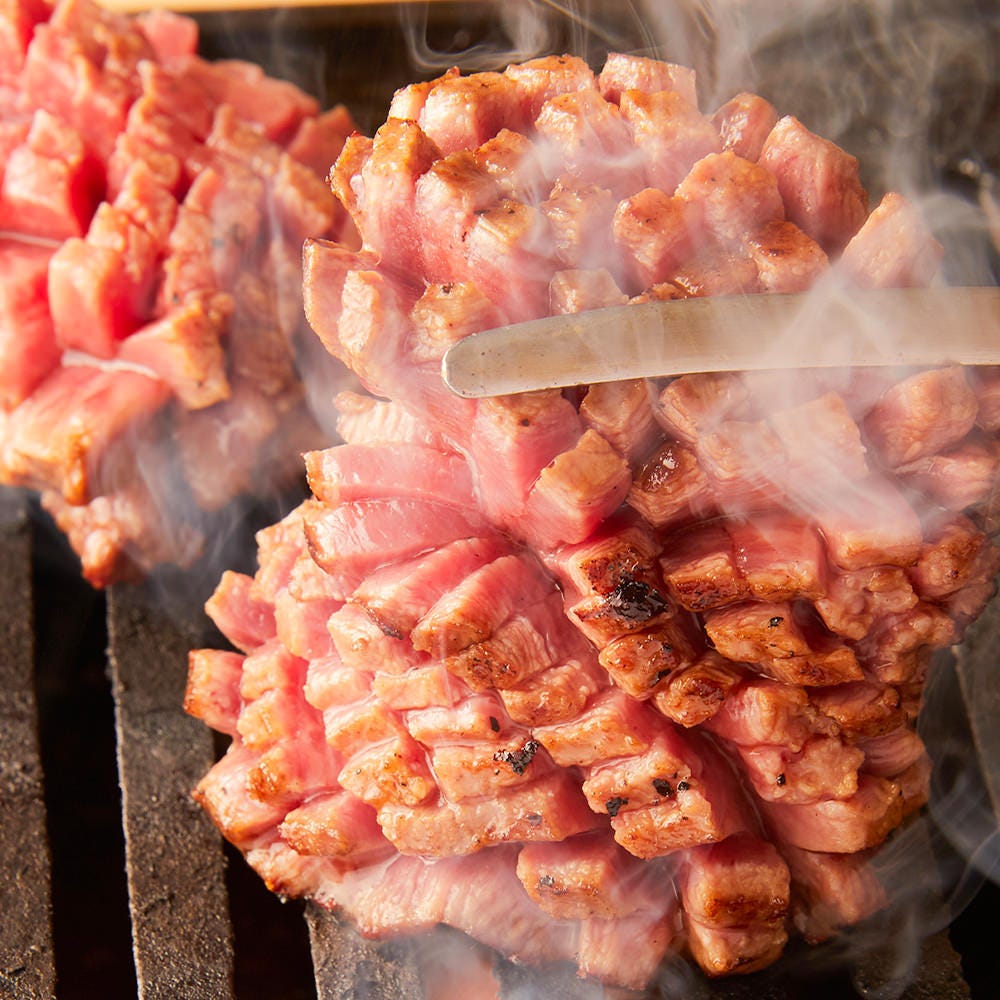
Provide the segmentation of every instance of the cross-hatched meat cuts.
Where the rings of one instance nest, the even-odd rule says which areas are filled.
[[[207,610],[240,653],[195,652],[187,707],[234,740],[196,795],[270,886],[339,908],[369,934],[399,933],[446,921],[521,961],[572,958],[583,976],[634,989],[650,984],[662,962],[687,954],[711,976],[748,972],[776,961],[791,934],[820,942],[881,908],[887,898],[869,862],[884,839],[927,800],[928,759],[914,722],[932,650],[955,642],[992,594],[1000,553],[994,542],[998,453],[997,373],[962,369],[702,374],[476,400],[453,397],[439,379],[440,355],[454,341],[500,322],[605,305],[721,292],[801,290],[830,273],[848,288],[928,281],[941,252],[913,207],[890,195],[870,216],[854,159],[749,93],[706,115],[698,107],[693,73],[659,61],[613,54],[598,75],[575,56],[546,57],[496,73],[447,75],[402,89],[374,138],[351,137],[330,178],[362,237],[361,250],[317,238],[305,248],[305,308],[321,342],[378,394],[338,396],[343,444],[306,456],[313,498],[261,536],[256,576],[225,575]]]
[[[190,565],[201,552],[215,512],[241,494],[275,493],[301,483],[301,463],[283,458],[325,444],[303,392],[299,354],[306,331],[301,294],[301,248],[304,237],[351,239],[349,218],[323,180],[355,124],[342,106],[322,113],[313,97],[236,59],[211,64],[197,55],[197,22],[164,11],[135,18],[110,12],[88,0],[10,0],[0,13],[0,88],[12,95],[0,114],[0,483],[34,488],[80,558],[84,575],[97,587],[151,571],[160,564]],[[330,396],[340,375],[334,365],[324,393]]]

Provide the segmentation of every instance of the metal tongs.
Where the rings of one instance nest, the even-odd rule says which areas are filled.
[[[542,389],[697,372],[888,366],[920,367],[953,364],[980,365],[1000,364],[1000,289],[993,287],[943,287],[939,288],[860,290],[779,294],[718,296],[627,305],[529,321],[478,333],[454,344],[442,359],[442,378],[461,397],[485,397]]]

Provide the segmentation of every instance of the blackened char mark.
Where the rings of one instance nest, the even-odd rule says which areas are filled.
[[[493,755],[496,761],[508,764],[516,775],[523,775],[541,746],[536,740],[528,740],[521,749],[516,751],[506,750],[499,750]]]
[[[623,577],[606,597],[607,603],[618,616],[628,621],[647,621],[665,612],[668,607],[666,599],[653,587],[635,578]]]

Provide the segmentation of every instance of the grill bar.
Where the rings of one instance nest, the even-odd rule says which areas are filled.
[[[141,587],[114,586],[108,596],[108,625],[128,884],[134,957],[141,1000],[206,997],[230,1000],[234,995],[233,945],[225,883],[225,863],[219,836],[190,796],[190,791],[215,759],[211,731],[182,712],[188,650],[199,643],[194,608],[172,607],[151,583]]]
[[[0,659],[0,873],[0,996],[43,998],[55,996],[55,973],[50,884],[51,872],[37,725],[37,708],[34,686],[34,645],[32,613],[31,537],[25,496],[14,491],[0,491],[0,605],[0,632],[3,642],[3,655]]]
[[[308,926],[318,1000],[355,1000],[360,997],[370,1000],[401,1000],[424,997],[413,945],[406,941],[377,943],[361,938],[352,928],[338,920],[333,914],[311,903],[306,909],[306,922]]]

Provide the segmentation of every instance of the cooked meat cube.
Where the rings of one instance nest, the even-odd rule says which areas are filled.
[[[921,530],[917,516],[905,497],[890,480],[875,475],[848,485],[836,494],[827,491],[824,505],[816,512],[816,521],[825,538],[828,553],[833,563],[842,569],[851,571],[885,564],[906,567],[919,557]]]
[[[687,917],[686,924],[692,954],[706,975],[717,976],[735,973],[748,974],[770,965],[781,953],[788,939],[788,934],[782,922],[763,922],[745,927],[732,928],[709,926],[693,917]]]
[[[372,680],[370,689],[389,707],[400,710],[425,709],[434,706],[450,706],[470,697],[473,693],[470,688],[447,671],[442,663],[433,663],[413,666],[398,675],[379,671]],[[412,714],[409,718],[411,732],[414,724]]]
[[[919,558],[908,574],[916,592],[922,598],[933,600],[945,597],[972,583],[986,583],[993,579],[997,557],[989,552],[993,547],[987,538],[966,517],[950,519],[927,531],[925,542]]]
[[[193,794],[195,798],[206,810],[214,822],[231,842],[244,849],[249,848],[258,837],[282,821],[288,810],[279,803],[259,801],[250,794],[247,778],[249,772],[257,763],[259,755],[235,742],[226,754],[202,779]]]
[[[336,610],[326,619],[326,630],[338,654],[345,665],[356,669],[372,671],[377,668],[390,673],[403,673],[412,667],[426,662],[426,658],[400,637],[387,632],[382,625],[357,604],[347,602]]]
[[[431,284],[414,305],[411,316],[414,327],[413,358],[419,363],[426,359],[438,363],[449,346],[479,329],[486,329],[502,325],[502,314],[474,283],[468,282],[449,282],[442,284]]]
[[[927,285],[935,275],[943,255],[943,247],[929,233],[916,211],[899,194],[888,192],[844,249],[841,265],[854,283],[861,287],[922,287]]]
[[[588,310],[626,304],[627,298],[619,288],[610,272],[602,269],[594,271],[567,270],[556,272],[549,285],[549,307],[552,313],[570,314]]]
[[[955,444],[965,436],[975,423],[978,411],[978,400],[960,366],[926,371],[913,375],[891,387],[869,414],[865,422],[865,431],[888,466],[895,467],[926,457]]]
[[[792,752],[799,752],[812,732],[836,730],[828,721],[823,730],[818,729],[815,722],[817,713],[809,704],[810,692],[769,679],[751,676],[728,695],[709,722],[708,729],[722,738],[742,746],[771,745],[781,746]]]
[[[867,681],[858,681],[827,688],[812,689],[809,693],[809,700],[819,711],[836,722],[841,731],[850,736],[873,738],[886,734],[903,724],[904,714],[899,693],[895,688]]]
[[[799,752],[791,753],[781,747],[762,745],[755,747],[740,747],[738,752],[746,773],[757,795],[766,801],[796,803],[806,803],[830,799],[845,799],[856,793],[858,786],[858,770],[866,760],[865,751],[844,744],[837,736],[815,736],[808,739]]]
[[[633,147],[625,115],[616,104],[606,101],[597,90],[583,89],[555,96],[543,105],[535,121],[535,127],[553,159],[560,165],[559,173],[569,174],[575,181],[586,184],[598,182],[614,191],[633,191],[641,184],[644,174]]]
[[[643,380],[595,384],[590,387],[580,404],[579,412],[585,425],[596,431],[630,462],[638,461],[645,457],[659,436],[653,407],[648,388]]]
[[[782,499],[781,474],[788,460],[780,440],[773,430],[763,421],[725,420],[698,441],[695,448],[697,459],[708,478],[711,491],[723,511],[728,512],[762,509],[774,506]]]
[[[540,473],[527,498],[524,513],[527,521],[533,525],[531,536],[541,549],[549,550],[563,543],[575,543],[588,537],[601,522],[619,508],[629,490],[631,475],[628,463],[600,434],[587,428],[575,445],[554,458]]]
[[[712,153],[699,160],[676,188],[675,196],[689,204],[697,225],[725,244],[739,244],[748,232],[753,232],[767,223],[784,219],[785,211],[775,178],[767,169],[728,151],[721,153]]]
[[[455,151],[477,147],[503,129],[522,130],[524,125],[524,111],[522,107],[520,90],[515,81],[508,75],[487,72],[468,77],[446,75],[435,82],[429,91],[419,114],[420,127],[445,156]]]
[[[670,91],[678,92],[692,106],[697,106],[694,71],[686,67],[649,58],[612,52],[608,54],[598,78],[598,87],[606,100],[617,102],[625,91],[633,90],[648,94]]]
[[[798,598],[816,599],[825,592],[825,557],[820,537],[814,528],[801,520],[773,514],[762,514],[748,521],[730,519],[723,523],[732,541],[735,565],[744,580],[750,596],[761,601],[776,602]]]
[[[0,468],[5,483],[42,488],[47,485],[57,488],[70,504],[82,504],[100,493],[101,461],[115,441],[136,433],[141,423],[153,417],[170,393],[165,383],[137,371],[109,370],[83,364],[57,367],[27,399],[11,413],[5,423]]]
[[[862,673],[854,654],[849,648],[812,630],[796,619],[792,605],[759,601],[742,603],[711,611],[705,618],[706,633],[715,649],[730,660],[758,664],[762,671],[786,683],[819,686],[861,679]]]
[[[391,851],[391,846],[381,832],[374,809],[344,791],[339,791],[315,796],[288,813],[279,828],[282,837],[300,854],[349,860],[352,864],[367,863],[386,857]]]
[[[889,732],[876,736],[860,740],[858,746],[864,753],[863,771],[882,777],[895,778],[902,775],[912,766],[926,757],[924,744],[917,732],[907,726],[902,725]]]
[[[715,843],[748,828],[752,821],[743,790],[708,742],[701,739],[690,759],[693,773],[690,779],[680,778],[676,786],[672,785],[673,772],[657,778],[657,783],[665,779],[671,787],[671,794],[667,795],[654,785],[654,791],[661,795],[658,801],[635,808],[620,808],[611,821],[616,840],[632,854],[648,859],[703,844]]]
[[[243,656],[228,651],[203,649],[190,652],[189,669],[183,708],[191,715],[201,719],[212,728],[234,736],[240,708],[239,684],[243,665]]]
[[[863,774],[858,778],[858,792],[844,800],[829,799],[803,804],[772,803],[761,800],[760,807],[766,821],[779,841],[810,851],[850,854],[876,846],[898,825],[903,810],[903,799],[900,785],[885,779]]]
[[[513,841],[534,842],[557,841],[593,829],[598,823],[567,771],[557,770],[544,777],[491,796],[454,803],[444,800],[415,807],[391,802],[379,808],[379,821],[385,835],[402,853],[436,857],[471,853],[486,847]]]
[[[995,440],[982,438],[971,434],[956,447],[899,466],[895,471],[905,485],[924,494],[931,500],[950,510],[961,511],[980,506],[988,507],[995,494],[1000,470],[1000,447]]]
[[[330,651],[332,641],[328,625],[332,615],[340,608],[340,602],[334,597],[309,598],[297,595],[286,589],[276,596],[275,603],[275,618],[276,634],[284,646],[295,655],[307,659],[320,658]]]
[[[486,508],[496,505],[499,520],[518,516],[529,492],[541,470],[557,456],[577,443],[580,435],[579,417],[571,404],[558,393],[544,391],[489,400],[476,409],[471,437],[478,469],[498,484],[496,495],[485,499]]]
[[[671,593],[682,606],[693,612],[701,612],[741,601],[750,596],[749,584],[737,563],[732,534],[726,528],[722,521],[712,521],[670,536],[665,554],[660,561],[664,580]]]
[[[665,894],[653,908],[615,919],[589,918],[581,922],[576,958],[581,974],[601,980],[620,980],[626,988],[639,989],[649,981],[676,941],[674,924],[676,900]]]
[[[492,538],[459,539],[429,553],[383,567],[366,577],[352,595],[387,632],[403,635],[409,633],[431,608],[436,600],[443,597],[465,578],[503,553],[503,544]]]
[[[0,218],[5,231],[57,241],[83,235],[100,200],[101,184],[98,169],[81,136],[75,129],[41,107],[35,113],[29,130],[22,143],[10,151],[5,164],[0,191]]]
[[[473,499],[472,484],[467,464],[456,455],[417,444],[402,445],[391,452],[377,446],[359,444],[333,448],[307,454],[305,460],[308,479],[313,495],[325,503],[333,505],[344,502],[389,495],[462,503],[463,496],[470,505]],[[388,481],[393,484],[391,493],[385,493]]]
[[[524,732],[517,736],[498,743],[484,741],[477,744],[449,744],[433,747],[430,753],[430,761],[438,786],[447,800],[454,802],[498,794],[505,788],[524,785],[554,771],[554,766],[543,749]]]
[[[691,621],[679,616],[641,632],[625,635],[611,641],[600,652],[599,661],[615,684],[635,697],[645,698],[664,677],[690,666],[702,651],[701,638]]]
[[[515,612],[543,600],[553,592],[553,583],[539,572],[537,565],[520,556],[502,556],[466,576],[429,608],[409,634],[414,647],[443,658],[462,651],[472,644],[489,639]]]
[[[828,575],[826,594],[815,602],[815,607],[826,626],[833,632],[851,639],[862,639],[869,631],[877,618],[884,614],[905,611],[913,607],[918,599],[905,571],[899,567],[876,566],[871,568],[844,572],[833,572]]]
[[[516,688],[528,678],[556,664],[572,650],[565,638],[576,638],[567,631],[560,595],[554,594],[522,610],[517,611],[487,638],[445,658],[445,666],[475,690]]]
[[[742,92],[723,104],[713,115],[711,121],[718,131],[724,148],[732,151],[739,156],[754,162],[758,160],[766,139],[778,120],[778,114],[771,103],[756,94]]]
[[[457,507],[426,500],[389,497],[347,502],[326,511],[316,502],[305,511],[304,522],[307,540],[314,558],[321,567],[340,581],[340,596],[347,597],[370,572],[386,562],[399,560],[463,537],[476,537],[484,525],[474,514],[471,519]]]
[[[540,207],[546,218],[553,238],[554,252],[559,262],[565,267],[593,269],[595,265],[606,266],[607,255],[604,246],[618,206],[618,201],[610,190],[594,185],[584,185],[570,178],[562,178],[557,181]],[[614,278],[619,270],[613,260],[608,270]],[[617,304],[605,301],[606,305]]]
[[[868,635],[856,647],[858,659],[878,680],[888,684],[897,684],[921,680],[931,651],[951,645],[958,637],[958,625],[944,609],[920,600],[909,610],[884,616]]]
[[[644,171],[644,179],[647,186],[672,194],[697,161],[713,153],[721,153],[721,144],[714,126],[699,113],[695,106],[675,90],[648,93],[630,88],[621,94],[619,105]]]
[[[551,725],[569,720],[579,715],[591,697],[608,685],[607,676],[588,650],[536,674],[513,688],[506,688],[499,692],[503,702],[513,719],[523,725],[531,727]]]
[[[405,733],[401,732],[351,756],[337,777],[340,784],[359,799],[381,811],[385,809],[396,809],[409,812],[437,794],[437,785],[426,761],[423,749]],[[383,831],[390,840],[395,839],[379,816]]]
[[[8,412],[24,401],[58,363],[60,352],[55,339],[53,325],[48,306],[48,271],[53,252],[50,248],[4,239],[0,241],[0,373],[0,408]]]
[[[712,485],[695,452],[682,444],[668,443],[660,447],[637,471],[627,497],[628,504],[654,526],[663,529],[681,525],[711,513],[715,508]]]
[[[490,175],[480,167],[472,153],[463,149],[433,163],[416,181],[415,208],[417,220],[423,234],[420,249],[423,273],[436,282],[462,281],[472,279],[462,246],[468,238],[478,214],[488,208],[497,198],[497,187]]]
[[[680,886],[685,909],[688,915],[709,925],[731,927],[781,920],[787,911],[789,900],[789,870],[773,845],[748,834],[737,834],[717,844],[694,848],[685,855]]]
[[[554,237],[547,218],[541,209],[513,199],[503,199],[477,215],[465,245],[468,261],[468,268],[487,295],[516,322],[547,315],[549,281],[556,269],[553,253]]]
[[[795,495],[811,498],[826,488],[832,480],[844,477],[854,480],[864,478],[870,471],[860,430],[841,395],[830,391],[817,398],[793,407],[773,410],[767,420],[780,441],[788,460],[788,467],[781,481],[784,487]]]
[[[169,311],[162,317],[131,333],[118,349],[118,359],[156,373],[172,390],[182,405],[191,410],[199,410],[228,400],[233,392],[226,373],[226,356],[222,339],[232,311],[232,302],[228,296],[191,296],[178,308]]]
[[[657,418],[666,431],[689,444],[695,444],[701,436],[717,427],[722,421],[738,416],[749,398],[746,387],[739,377],[732,373],[689,374],[672,380],[661,390],[656,411]]]
[[[1000,430],[1000,367],[994,366],[989,366],[976,369],[971,381],[979,402],[978,425],[988,432],[995,432]]]
[[[790,869],[798,898],[793,916],[796,925],[808,941],[817,942],[829,937],[839,928],[857,923],[885,906],[886,892],[871,869],[869,853],[841,854],[807,851],[786,844],[780,847]]]
[[[503,705],[496,692],[488,692],[456,697],[450,694],[448,702],[432,704],[420,710],[408,712],[405,723],[412,736],[424,744],[451,742],[472,737],[483,739],[499,739],[501,733],[510,728],[507,722]],[[459,691],[468,691],[467,687],[457,686]]]
[[[741,252],[733,252],[722,245],[714,242],[708,244],[687,262],[674,271],[671,281],[682,297],[702,297],[716,295],[756,294],[761,291],[758,269],[754,261]]]
[[[586,835],[561,842],[532,844],[523,848],[518,856],[517,873],[529,895],[551,916],[562,919],[609,918],[632,913],[648,901],[649,890],[644,891],[644,874],[647,868],[604,833]]]
[[[814,239],[828,253],[842,250],[867,219],[869,198],[860,183],[858,161],[832,143],[814,134],[795,118],[788,115],[778,121],[765,141],[758,162],[775,175],[787,218]]]
[[[399,119],[390,119],[376,133],[370,156],[365,162],[361,172],[364,182],[357,209],[356,226],[366,233],[366,244],[403,273],[419,268],[420,251],[416,221],[416,182],[440,155],[440,150],[415,122]]]
[[[536,728],[536,735],[556,761],[563,766],[588,765],[607,759],[630,756],[642,752],[651,745],[660,726],[654,712],[617,691],[608,691],[593,698],[579,715],[564,723]]]
[[[595,78],[593,72],[584,60],[571,55],[554,55],[534,59],[518,64],[512,64],[506,68],[505,75],[516,83],[524,101],[527,121],[533,122],[544,103],[549,99],[562,93],[569,93],[595,87]]]
[[[674,670],[655,687],[652,700],[656,708],[669,719],[685,727],[697,726],[709,720],[718,710],[733,689],[744,677],[744,671],[709,649],[694,664]]]
[[[757,278],[761,291],[773,293],[787,293],[807,290],[820,278],[829,265],[828,257],[817,243],[791,222],[778,219],[766,222],[744,241],[744,246],[757,270]]]
[[[692,254],[692,236],[697,224],[691,203],[655,188],[646,188],[619,202],[614,214],[612,229],[615,244],[623,260],[625,269],[632,283],[630,290],[634,292],[671,280],[678,267]]]

